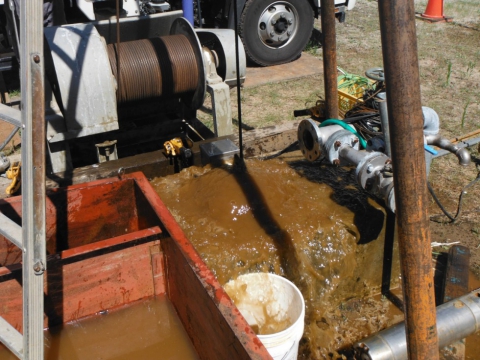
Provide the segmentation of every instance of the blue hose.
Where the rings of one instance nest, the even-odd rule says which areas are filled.
[[[367,143],[363,137],[355,130],[355,128],[344,122],[338,119],[327,119],[320,124],[319,127],[322,127],[332,125],[338,125],[345,129],[349,131],[358,137],[358,138],[363,149],[367,147]]]
[[[193,28],[194,24],[194,17],[193,4],[193,0],[182,0],[183,17],[189,21]]]

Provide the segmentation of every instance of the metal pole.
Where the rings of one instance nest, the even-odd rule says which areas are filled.
[[[423,124],[420,91],[420,82],[418,64],[414,4],[413,0],[379,0],[379,12],[386,85],[392,157],[394,169],[394,177],[398,234],[402,273],[408,354],[408,359],[438,359],[438,343],[436,327],[433,278],[427,206],[426,170],[423,146]]]
[[[321,20],[323,40],[322,46],[323,50],[324,77],[326,117],[328,119],[330,118],[337,119],[339,115],[338,110],[337,76],[336,43],[336,33],[335,6],[334,1],[328,0],[321,0]]]
[[[46,265],[45,236],[45,130],[43,44],[43,1],[21,1],[20,21],[21,27],[21,74],[22,136],[22,233],[25,250],[23,256],[23,360],[44,359],[44,340],[43,336],[44,316],[44,273]]]

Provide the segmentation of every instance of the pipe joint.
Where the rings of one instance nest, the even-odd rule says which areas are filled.
[[[460,165],[464,166],[468,166],[471,162],[471,158],[470,154],[466,148],[460,148],[456,145],[452,143],[447,139],[442,137],[438,134],[435,135],[426,135],[425,138],[427,145],[434,145],[440,148],[448,151],[456,155],[458,159]]]

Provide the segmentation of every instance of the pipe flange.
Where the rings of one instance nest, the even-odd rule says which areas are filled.
[[[338,131],[329,136],[325,143],[325,148],[326,154],[325,154],[330,162],[340,166],[349,165],[349,163],[342,158],[339,153],[342,146],[349,146],[356,150],[359,150],[359,142],[358,137],[351,132],[347,130],[342,129]]]
[[[298,128],[297,135],[300,149],[305,158],[310,161],[314,161],[319,158],[324,156],[323,153],[321,141],[321,133],[320,129],[316,123],[311,119],[307,119],[301,121]]]
[[[372,152],[364,158],[362,160],[358,165],[356,169],[356,177],[358,182],[363,189],[366,189],[367,185],[368,179],[375,177],[375,173],[380,170],[384,168],[386,164],[390,161],[389,157],[382,153],[378,152]]]

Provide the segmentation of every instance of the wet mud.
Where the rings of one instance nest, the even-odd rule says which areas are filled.
[[[269,272],[284,276],[296,284],[303,294],[306,304],[306,324],[299,357],[308,359],[341,358],[341,354],[348,356],[351,344],[402,319],[392,314],[394,306],[383,297],[377,295],[385,279],[385,268],[390,269],[387,280],[393,289],[399,282],[399,269],[396,251],[384,248],[386,214],[383,208],[356,186],[353,169],[338,169],[318,162],[308,163],[296,153],[282,158],[264,161],[247,159],[245,167],[189,168],[176,175],[155,179],[152,184],[209,267],[214,271],[220,282],[224,284],[242,274],[254,272]],[[390,252],[391,263],[384,264],[384,251]]]

